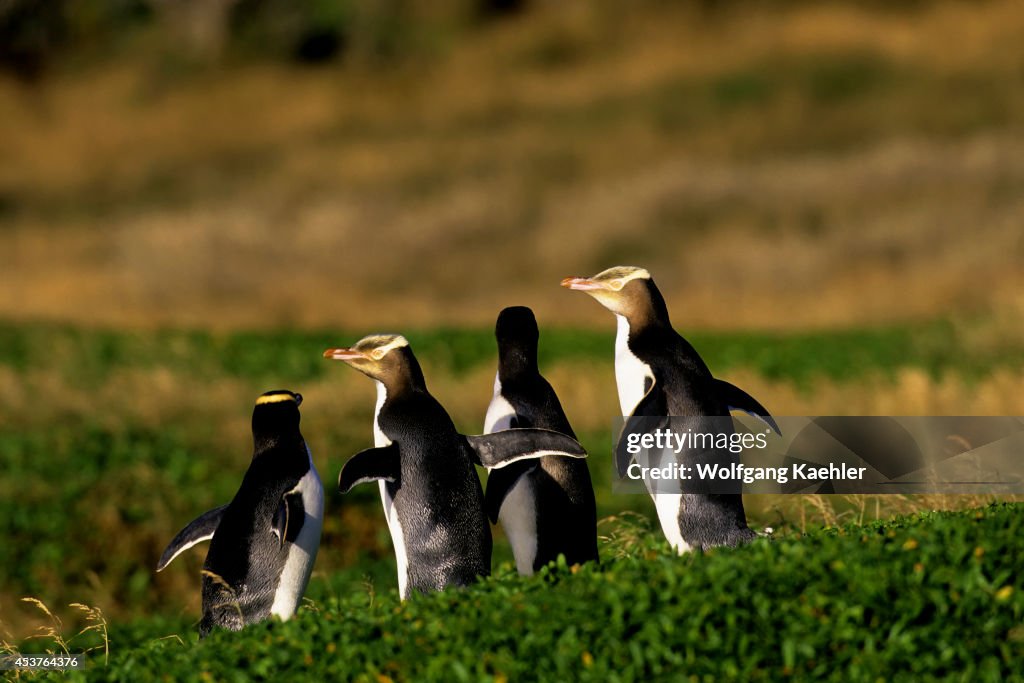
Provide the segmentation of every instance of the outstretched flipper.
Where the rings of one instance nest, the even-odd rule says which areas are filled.
[[[730,411],[741,411],[759,419],[781,436],[781,430],[770,414],[759,402],[744,391],[732,384],[723,380],[715,379],[715,386],[719,395],[727,405]]]
[[[625,477],[629,466],[635,455],[629,452],[630,438],[633,434],[642,435],[659,429],[668,427],[667,404],[664,394],[655,381],[649,379],[650,383],[644,396],[637,404],[625,422],[616,444],[614,455],[617,471],[620,477]]]
[[[156,568],[157,572],[161,571],[176,557],[181,553],[194,545],[212,538],[228,505],[224,504],[201,515],[190,523],[175,536],[163,552]]]
[[[528,429],[510,429],[484,435],[464,437],[471,448],[474,462],[489,469],[504,467],[518,461],[552,455],[579,458],[585,458],[588,454],[576,440],[568,436],[552,430],[530,428]]]
[[[380,480],[395,483],[400,482],[400,469],[399,448],[397,444],[393,443],[387,446],[371,448],[359,452],[346,462],[339,475],[338,489],[342,493],[346,493],[358,484]]]
[[[500,510],[505,498],[509,492],[521,478],[538,467],[537,460],[522,460],[507,467],[495,469],[488,474],[485,496],[485,508],[489,518],[493,524],[497,524]]]
[[[304,523],[305,512],[300,491],[294,490],[283,494],[273,521],[272,532],[278,537],[281,548],[286,541],[294,543]]]

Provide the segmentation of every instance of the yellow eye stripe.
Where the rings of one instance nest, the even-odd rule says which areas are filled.
[[[369,346],[372,347],[369,351],[368,355],[374,360],[380,360],[393,349],[409,346],[408,341],[401,335],[370,335],[360,340],[355,346],[356,349],[361,349]]]
[[[618,284],[616,291],[620,290],[626,283],[635,279],[651,279],[650,273],[646,269],[629,266],[617,266],[605,270],[590,278],[595,281],[613,281],[612,284]]]
[[[256,405],[260,405],[290,401],[297,401],[293,395],[285,393],[276,393],[259,397],[256,401]]]

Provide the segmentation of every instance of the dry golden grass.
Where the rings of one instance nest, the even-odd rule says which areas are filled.
[[[366,328],[452,323],[489,324],[504,303],[530,303],[541,316],[587,325],[604,324],[603,311],[558,289],[559,279],[627,261],[651,268],[687,326],[782,328],[912,318],[1019,303],[1024,286],[1021,217],[1024,213],[1024,91],[1019,78],[1024,11],[1018,1],[940,2],[901,12],[822,3],[698,16],[678,7],[627,11],[602,3],[557,3],[525,18],[467,34],[438,57],[388,71],[355,66],[313,72],[258,65],[173,79],[143,64],[62,74],[32,94],[0,82],[0,241],[5,286],[0,287],[0,317],[42,317],[125,325],[183,324],[203,326],[327,325]],[[814,95],[815,72],[831,59],[854,92]],[[725,100],[731,87],[739,87],[739,104]]]
[[[16,373],[0,366],[0,410],[12,426],[37,427],[76,417],[87,417],[90,423],[113,428],[126,423],[154,429],[194,421],[217,425],[217,440],[235,445],[248,443],[250,409],[253,389],[246,382],[224,378],[206,386],[198,376],[161,369],[114,371],[102,385],[85,387],[68,383],[58,372],[45,370]],[[856,382],[815,381],[813,393],[784,381],[774,381],[748,370],[733,370],[721,376],[762,399],[775,415],[1024,415],[1024,395],[1020,390],[1024,377],[1019,370],[1001,369],[980,380],[965,379],[953,373],[936,380],[920,369],[905,368],[892,379],[865,368],[863,377]],[[370,438],[374,395],[373,382],[345,367],[321,379],[303,382],[303,425],[315,441],[317,433],[350,433],[352,439]],[[610,432],[618,411],[612,363],[564,360],[544,370],[557,392],[576,431],[583,433]],[[492,393],[493,369],[483,366],[458,376],[425,370],[429,389],[447,408],[458,426],[470,434],[482,429],[484,413]]]
[[[76,627],[66,627],[61,618],[51,610],[44,601],[34,597],[23,597],[18,601],[35,609],[38,618],[28,620],[34,630],[31,634],[16,637],[9,632],[1,620],[0,625],[4,632],[0,637],[0,654],[18,654],[17,642],[39,640],[39,646],[30,652],[57,655],[82,654],[88,655],[102,652],[104,665],[108,662],[110,649],[107,622],[101,608],[80,603],[72,603],[68,605],[76,623]],[[15,670],[10,673],[15,680],[20,680],[22,675],[31,678],[37,677],[38,673]],[[68,636],[69,628],[78,628],[76,632]]]

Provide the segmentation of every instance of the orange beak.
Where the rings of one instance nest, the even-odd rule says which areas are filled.
[[[345,361],[357,359],[366,358],[365,354],[352,348],[331,348],[333,349],[328,349],[323,352],[323,357],[328,359]]]
[[[585,291],[595,290],[605,288],[601,284],[590,279],[579,277],[567,277],[561,281],[561,286],[565,287],[572,290]]]

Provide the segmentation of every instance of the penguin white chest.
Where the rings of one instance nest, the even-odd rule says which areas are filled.
[[[379,424],[379,415],[387,397],[387,393],[385,385],[382,382],[376,381],[377,397],[375,408],[373,424],[374,441],[375,447],[382,447],[390,445],[392,442],[382,431]]]
[[[660,525],[666,538],[675,551],[681,555],[690,550],[691,546],[683,539],[679,525],[679,516],[682,503],[682,495],[678,493],[652,493],[651,496],[654,501]]]
[[[617,314],[617,331],[615,347],[615,366],[616,382],[621,411],[623,416],[628,416],[644,396],[646,380],[653,379],[653,372],[650,367],[636,356],[628,346],[629,330],[629,321],[623,316]]]
[[[615,362],[616,381],[622,416],[629,416],[646,392],[647,380],[654,380],[654,374],[650,366],[637,357],[628,346],[630,326],[625,316],[616,315],[617,323]],[[681,554],[689,550],[690,546],[683,540],[679,526],[678,517],[683,496],[676,493],[655,493],[651,491],[650,495],[654,501],[660,524],[667,539],[675,550]]]
[[[408,599],[408,559],[403,531],[393,499],[388,492],[384,481],[379,481],[379,488],[386,519],[392,539],[396,558],[399,593],[402,600]]]
[[[395,552],[397,568],[397,574],[400,598],[404,600],[408,597],[408,559],[403,531],[393,499],[387,490],[386,482],[380,480],[378,484],[386,520],[392,540]],[[382,431],[379,424],[380,412],[387,398],[387,393],[385,385],[378,381],[376,385],[377,389],[377,399],[373,425],[375,447],[389,446],[393,442]]]
[[[500,380],[500,376],[496,374],[494,385],[493,398],[489,405],[485,418],[484,433],[488,434],[507,429],[511,427],[512,420],[515,415],[515,411],[513,407],[509,402],[501,393],[502,387]]]
[[[307,456],[309,460],[309,469],[290,493],[297,492],[301,494],[304,516],[302,527],[293,543],[288,544],[288,552],[270,612],[285,621],[294,615],[309,580],[319,548],[323,519],[324,494],[321,481],[307,446]]]
[[[517,569],[520,575],[529,576],[534,573],[534,563],[536,559],[538,542],[537,534],[536,496],[529,476],[521,476],[506,495],[499,512],[499,520],[512,547]]]
[[[499,521],[512,547],[517,569],[520,574],[528,576],[533,574],[533,567],[537,551],[536,502],[532,484],[527,476],[522,476],[508,491],[499,511]],[[514,408],[501,392],[500,376],[496,375],[494,386],[494,394],[485,418],[484,432],[488,434],[511,428],[515,412]]]

